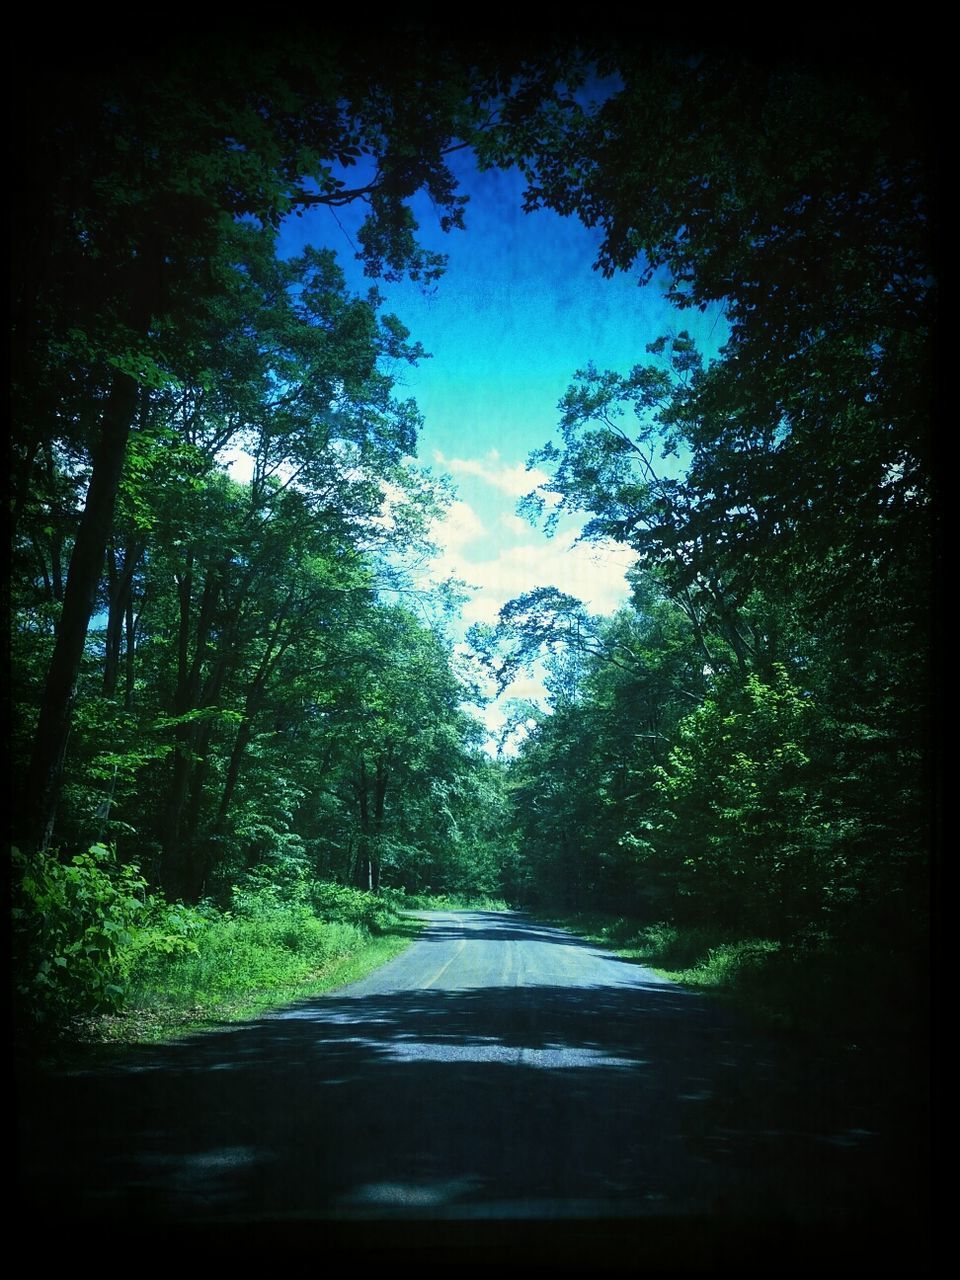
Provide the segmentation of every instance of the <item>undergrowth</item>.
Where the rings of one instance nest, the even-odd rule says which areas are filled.
[[[298,869],[278,878],[276,870],[246,875],[231,891],[228,905],[168,903],[150,892],[135,866],[118,864],[111,850],[98,846],[64,862],[53,853],[14,856],[17,875],[14,906],[15,998],[18,1032],[25,1041],[156,1039],[184,1027],[246,1017],[275,1005],[356,979],[402,950],[420,927],[403,919],[400,895],[377,895],[334,883],[316,881]]]
[[[402,894],[404,903],[408,908],[428,910],[468,910],[497,912],[510,910],[509,904],[502,899],[483,894],[458,893],[428,894]]]
[[[924,950],[847,934],[808,933],[786,941],[759,937],[738,937],[715,928],[658,921],[650,923],[607,915],[582,913],[549,920],[687,987],[703,990],[730,1002],[754,1020],[771,1028],[833,1038],[852,1044],[883,1037],[909,1039],[927,1034],[929,1011],[929,981]]]

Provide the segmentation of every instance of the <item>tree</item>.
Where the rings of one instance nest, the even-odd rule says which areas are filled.
[[[810,757],[812,703],[792,687],[782,666],[768,685],[752,674],[743,685],[722,686],[680,724],[677,742],[655,774],[661,808],[655,825],[662,834],[635,843],[667,863],[676,908],[727,926],[749,924],[778,936],[819,919],[837,883],[831,857],[837,856],[827,816],[819,807]]]
[[[769,816],[783,787],[782,830],[773,815],[765,832],[729,798],[716,804],[738,819],[707,833],[694,815],[711,794],[711,768],[721,788],[739,786],[732,742],[714,734],[714,759],[698,756],[698,772],[652,845],[676,837],[674,869],[682,876],[681,844],[709,840],[735,870],[739,825],[766,850],[752,865],[773,867],[779,846],[798,843],[806,851],[788,863],[821,882],[802,906],[783,876],[751,891],[756,911],[793,919],[820,911],[821,891],[864,909],[883,888],[912,913],[919,909],[929,824],[925,763],[930,709],[930,611],[934,544],[930,332],[936,297],[934,164],[925,96],[917,80],[884,61],[757,57],[745,50],[618,45],[614,39],[589,49],[612,86],[598,105],[570,102],[533,127],[491,134],[485,154],[490,163],[518,162],[528,178],[527,208],[550,207],[600,230],[599,269],[635,272],[643,284],[658,280],[679,309],[721,303],[730,335],[716,358],[706,363],[683,331],[648,346],[648,360],[625,372],[585,367],[561,403],[560,438],[533,454],[559,501],[548,509],[531,496],[528,512],[555,521],[564,510],[588,514],[584,536],[624,540],[687,616],[699,652],[706,699],[690,726],[736,725],[745,735],[744,753],[768,783]],[[787,687],[797,706],[812,707],[801,791],[808,814],[791,809],[792,784],[777,772],[787,747],[759,727]],[[818,813],[830,833],[814,838]],[[831,850],[829,869],[814,848]]]
[[[518,745],[520,758],[510,772],[519,857],[524,870],[525,893],[537,899],[582,906],[589,904],[620,912],[636,909],[648,891],[638,878],[634,846],[624,835],[650,821],[658,802],[654,787],[655,769],[664,764],[682,718],[706,696],[703,662],[688,618],[662,594],[650,575],[634,574],[634,606],[606,619],[589,616],[580,602],[554,589],[539,589],[506,604],[495,628],[473,628],[470,639],[504,686],[523,668],[544,662],[551,713],[527,706],[517,709],[527,732]]]
[[[689,393],[672,405],[669,427],[694,450],[693,478],[703,499],[712,496],[716,516],[753,515],[757,551],[802,539],[815,554],[848,540],[853,523],[863,530],[849,574],[852,581],[873,557],[906,552],[917,568],[929,553],[931,328],[935,297],[932,227],[935,188],[925,99],[916,82],[880,61],[766,60],[720,48],[689,50],[614,44],[595,49],[599,65],[621,81],[600,105],[553,114],[553,129],[490,137],[489,160],[515,159],[528,175],[527,205],[574,213],[603,234],[597,264],[605,272],[636,270],[642,283],[658,273],[679,308],[722,302],[731,334],[721,359],[706,373],[690,370]],[[662,375],[637,371],[620,391],[626,401],[667,394]],[[613,391],[597,374],[581,392],[582,396]]]
[[[471,97],[461,72],[453,89],[434,73],[421,75],[429,51],[412,41],[408,57],[386,66],[333,40],[305,45],[285,36],[250,48],[193,40],[162,66],[136,60],[108,68],[99,60],[85,73],[39,75],[25,87],[16,134],[21,146],[22,191],[30,193],[17,211],[14,292],[14,514],[24,511],[36,463],[59,436],[78,383],[83,383],[82,400],[96,410],[78,425],[91,472],[66,575],[56,638],[38,716],[19,832],[28,844],[45,844],[50,838],[87,627],[93,612],[130,435],[155,389],[189,385],[196,361],[179,336],[215,316],[224,289],[238,291],[245,268],[230,255],[238,221],[269,251],[282,218],[307,206],[365,200],[371,209],[359,239],[370,271],[432,278],[443,264],[418,246],[406,201],[422,186],[432,195],[445,226],[459,225],[463,209],[443,155],[483,117],[482,89]],[[360,165],[366,176],[352,188],[340,174]],[[57,185],[38,209],[35,193],[48,189],[51,174]],[[366,313],[354,307],[351,323],[366,325]],[[342,375],[347,376],[350,354],[341,349]]]

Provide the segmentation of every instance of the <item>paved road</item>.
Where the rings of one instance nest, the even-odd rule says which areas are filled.
[[[398,1218],[737,1221],[806,1225],[866,1223],[910,1203],[921,1158],[922,1132],[913,1151],[905,1115],[836,1075],[836,1064],[810,1060],[744,1028],[723,1008],[562,932],[510,913],[432,912],[424,935],[400,957],[359,983],[237,1028],[132,1053],[123,1064],[27,1084],[23,1098],[22,1178],[28,1209],[56,1204],[77,1219],[152,1223],[394,1219]]]

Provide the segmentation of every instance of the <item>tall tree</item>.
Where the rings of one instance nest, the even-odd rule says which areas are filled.
[[[805,555],[822,567],[839,545],[847,549],[841,563],[834,556],[826,589],[841,591],[892,565],[903,569],[902,583],[923,583],[930,553],[931,453],[931,327],[936,290],[933,234],[936,188],[928,106],[918,80],[884,60],[763,59],[725,49],[672,49],[611,43],[596,48],[597,61],[620,82],[595,109],[574,106],[552,118],[553,131],[490,135],[490,161],[516,158],[528,176],[527,205],[576,214],[602,236],[597,263],[604,272],[633,271],[645,282],[658,273],[678,308],[722,303],[731,334],[720,359],[704,371],[689,348],[673,342],[674,385],[660,365],[624,376],[589,373],[566,401],[564,430],[595,420],[577,471],[560,472],[560,489],[628,537],[652,514],[680,528],[671,554],[711,537],[710,555],[755,565]],[[651,472],[653,456],[635,467],[635,493],[616,502],[608,480],[650,435],[650,418],[658,413],[661,443],[690,449],[689,485],[698,496],[694,509]],[[640,432],[595,421],[629,405],[641,413]],[[591,483],[590,462],[607,469]]]
[[[284,215],[313,205],[365,200],[371,210],[360,236],[364,259],[371,271],[431,278],[442,266],[441,258],[420,248],[406,201],[422,186],[430,192],[446,226],[459,225],[462,203],[443,157],[483,117],[482,96],[467,93],[468,73],[460,71],[454,88],[424,66],[429,52],[412,40],[408,56],[385,65],[334,40],[304,43],[284,36],[249,48],[192,40],[166,62],[94,63],[64,76],[59,66],[23,85],[18,126],[21,202],[17,209],[14,297],[14,512],[19,514],[44,444],[57,438],[71,384],[81,379],[96,413],[83,428],[91,475],[67,570],[55,645],[39,710],[19,832],[27,843],[44,845],[50,838],[87,626],[93,611],[130,434],[150,387],[182,384],[194,361],[177,336],[217,308],[225,278],[240,270],[228,252],[236,220],[244,221],[269,246]],[[340,175],[359,167],[364,175],[353,187]]]
[[[937,288],[935,255],[936,187],[929,105],[918,77],[887,58],[757,57],[746,49],[631,45],[600,39],[591,47],[609,90],[595,107],[571,100],[537,127],[498,130],[485,141],[490,163],[518,162],[528,178],[526,205],[576,215],[600,233],[599,268],[659,280],[678,309],[722,304],[730,337],[708,365],[684,332],[651,344],[646,361],[625,372],[585,367],[561,404],[560,439],[535,453],[564,509],[588,514],[585,535],[629,542],[686,614],[699,647],[707,699],[683,732],[662,780],[662,797],[684,798],[664,821],[702,871],[704,846],[722,852],[733,877],[741,823],[759,910],[763,877],[776,864],[784,915],[817,914],[815,883],[854,909],[897,898],[906,914],[919,912],[929,817],[924,763],[930,714],[930,605],[935,546],[931,334]],[[711,755],[697,754],[698,731],[715,744]],[[779,851],[775,795],[785,795]]]

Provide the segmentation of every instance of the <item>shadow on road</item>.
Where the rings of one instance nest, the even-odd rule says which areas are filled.
[[[774,1223],[802,1232],[806,1223],[866,1229],[891,1214],[908,1224],[922,1217],[922,1102],[877,1093],[785,1054],[776,1044],[744,1033],[724,1011],[678,988],[542,987],[330,997],[305,1002],[255,1023],[135,1052],[112,1068],[23,1082],[21,1144],[24,1209],[42,1216],[56,1203],[67,1218],[131,1223],[374,1218],[623,1218]]]
[[[508,942],[506,941],[536,942],[597,951],[597,947],[593,944],[549,926],[541,926],[513,918],[503,913],[496,915],[490,913],[489,924],[478,926],[471,922],[487,913],[471,912],[470,922],[458,923],[452,920],[432,920],[430,928],[421,935],[425,942],[445,942],[462,940]]]

